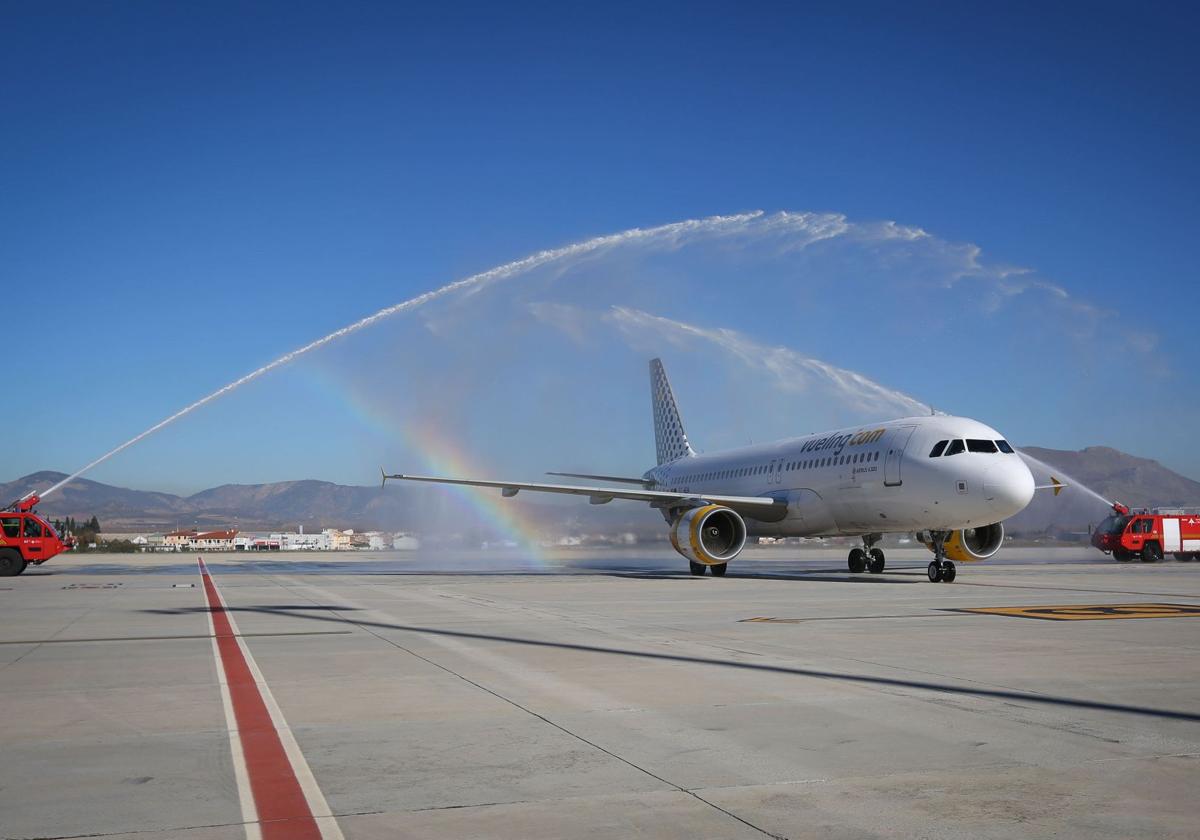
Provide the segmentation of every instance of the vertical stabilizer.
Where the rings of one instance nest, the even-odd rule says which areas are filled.
[[[689,457],[695,454],[684,430],[680,414],[671,387],[661,360],[657,358],[649,361],[657,463],[662,464],[684,457]]]

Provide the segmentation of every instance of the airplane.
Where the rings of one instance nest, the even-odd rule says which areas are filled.
[[[506,498],[527,491],[587,496],[593,505],[620,499],[645,502],[660,510],[669,527],[672,546],[688,560],[692,575],[723,576],[751,537],[860,537],[863,544],[848,551],[848,572],[882,573],[887,559],[877,544],[885,533],[913,533],[935,556],[926,569],[930,582],[953,582],[956,576],[955,562],[976,562],[994,556],[1004,541],[1003,521],[1027,507],[1037,489],[1052,489],[1056,496],[1066,485],[1051,477],[1051,484],[1038,487],[1027,465],[998,431],[973,419],[940,414],[904,418],[699,455],[689,441],[662,360],[652,359],[650,372],[657,464],[638,477],[556,472],[546,474],[625,486],[572,485],[383,473],[383,479],[498,488]]]

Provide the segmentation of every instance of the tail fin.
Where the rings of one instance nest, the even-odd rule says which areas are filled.
[[[667,375],[660,359],[656,358],[649,362],[657,460],[660,464],[695,455],[684,430],[679,411]]]

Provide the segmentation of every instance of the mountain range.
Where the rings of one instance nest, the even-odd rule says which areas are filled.
[[[181,527],[211,528],[232,527],[245,531],[327,527],[418,531],[441,511],[427,488],[340,485],[312,479],[248,485],[223,485],[188,496],[118,487],[78,478],[40,504],[39,511],[49,519],[72,516],[80,520],[96,515],[107,533],[162,532]],[[1131,506],[1200,506],[1200,483],[1171,471],[1154,460],[1136,457],[1111,448],[1096,446],[1074,451],[1027,447],[1021,450],[1046,465],[1031,464],[1039,483],[1047,483],[1051,472],[1066,483],[1081,482],[1106,499],[1115,499]],[[659,513],[640,505],[618,504],[596,506],[520,499],[504,500],[523,521],[549,534],[563,534],[587,530],[612,533],[628,531],[646,535],[663,531]],[[1013,535],[1082,533],[1108,513],[1105,504],[1081,489],[1069,487],[1058,496],[1040,491],[1028,508],[1005,524]],[[48,486],[66,477],[62,472],[42,471],[0,485],[0,504]]]

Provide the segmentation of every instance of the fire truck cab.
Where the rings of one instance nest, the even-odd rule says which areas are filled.
[[[1099,524],[1092,535],[1091,543],[1105,553],[1110,553],[1120,562],[1127,562],[1137,557],[1143,562],[1158,562],[1169,552],[1178,560],[1200,560],[1200,512],[1174,511],[1160,510],[1132,512],[1124,505],[1113,503],[1114,513]]]
[[[39,565],[74,546],[74,539],[60,537],[49,523],[33,511],[40,498],[34,495],[15,502],[0,513],[0,576],[13,576],[21,574],[29,564]]]

